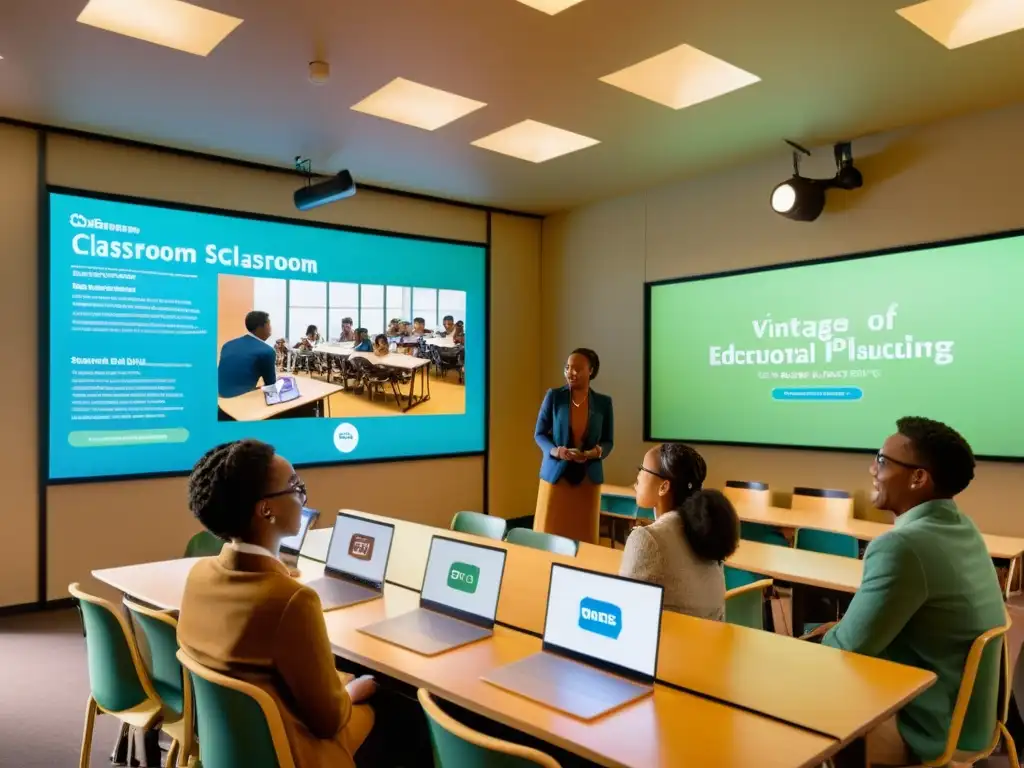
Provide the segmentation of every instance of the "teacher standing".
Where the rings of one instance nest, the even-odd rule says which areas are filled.
[[[600,365],[598,355],[593,350],[581,348],[573,351],[566,363],[564,371],[566,386],[549,390],[541,406],[535,430],[535,440],[543,452],[534,529],[589,543],[598,543],[601,486],[604,481],[602,460],[613,450],[613,409],[611,397],[592,391],[590,384],[596,378]]]

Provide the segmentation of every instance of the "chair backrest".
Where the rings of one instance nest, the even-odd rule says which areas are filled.
[[[451,522],[450,529],[458,532],[475,535],[497,540],[502,540],[506,531],[506,521],[502,518],[476,512],[462,511],[455,514]]]
[[[768,484],[759,482],[728,480],[725,485],[723,493],[729,501],[738,506],[765,508],[770,506],[771,494]]]
[[[488,736],[468,728],[451,717],[440,708],[425,689],[420,688],[417,695],[427,717],[433,749],[435,768],[526,768],[539,765],[545,768],[560,768],[559,763],[548,755],[537,750]]]
[[[853,500],[849,492],[841,490],[823,489],[803,487],[796,487],[793,491],[791,506],[792,510],[803,510],[807,511],[829,513],[841,518],[852,518],[854,510]]]
[[[761,523],[747,522],[740,521],[740,537],[745,540],[785,547],[789,547],[790,543],[780,529]]]
[[[185,552],[184,557],[188,558],[195,557],[200,557],[215,556],[219,555],[225,542],[211,533],[205,530],[199,532],[192,537],[188,543]]]
[[[833,532],[810,529],[797,529],[796,534],[795,545],[796,549],[853,558],[859,558],[859,540],[852,536]]]
[[[1000,675],[1008,673],[1008,655],[1004,650],[1006,634],[1011,625],[1008,617],[1005,625],[984,632],[971,645],[965,663],[960,687],[956,699],[943,755],[928,764],[933,765],[946,765],[958,750],[971,753],[982,752],[993,749],[998,741],[998,723],[1005,720],[1008,701],[1005,695],[1001,702],[998,695]]]
[[[172,615],[139,604],[126,597],[123,603],[133,616],[137,626],[144,636],[150,655],[149,673],[152,684],[165,707],[177,715],[184,715],[187,707],[190,711],[191,697],[190,686],[176,655],[179,648],[176,635],[177,621]]]
[[[569,538],[525,528],[513,528],[506,533],[505,541],[510,543],[542,550],[553,553],[575,557],[578,551],[578,542]]]
[[[725,619],[727,623],[758,629],[764,629],[764,617],[763,608],[765,591],[773,586],[773,579],[761,579],[727,591],[725,597]]]
[[[254,685],[231,678],[204,667],[180,648],[176,657],[190,676],[196,703],[196,725],[200,736],[200,760],[204,768],[296,768],[279,710],[270,695]]]
[[[76,582],[68,587],[70,595],[78,600],[85,632],[88,670],[92,697],[101,708],[112,713],[124,712],[148,701],[157,701],[157,695],[149,680],[126,619],[113,603],[83,592]]]
[[[725,584],[727,592],[759,581],[765,578],[762,574],[758,574],[726,565],[724,566]]]

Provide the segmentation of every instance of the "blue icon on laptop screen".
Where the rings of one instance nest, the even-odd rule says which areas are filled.
[[[598,634],[611,639],[617,639],[622,629],[622,613],[620,608],[616,605],[585,596],[580,603],[578,624],[581,629]]]

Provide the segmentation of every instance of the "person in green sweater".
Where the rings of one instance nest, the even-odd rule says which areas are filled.
[[[979,530],[951,499],[968,487],[974,476],[975,461],[971,448],[961,435],[943,423],[919,417],[898,419],[897,432],[886,440],[871,465],[873,506],[896,516],[893,529],[871,542],[865,553],[862,583],[841,622],[817,628],[810,636],[822,635],[821,644],[933,671],[938,680],[866,737],[868,763],[873,766],[901,766],[939,757],[943,753],[969,647],[979,635],[1006,622],[1006,613],[995,569]],[[994,724],[966,719],[957,747],[964,752],[983,750],[990,741]],[[974,694],[996,696],[999,682],[997,665],[991,673],[977,677]]]

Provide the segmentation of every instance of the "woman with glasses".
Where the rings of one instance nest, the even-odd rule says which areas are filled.
[[[702,488],[706,475],[706,463],[695,449],[680,443],[666,443],[648,450],[639,469],[635,486],[637,506],[654,510],[655,522],[647,526],[635,528],[628,537],[620,568],[620,575],[664,586],[664,609],[713,620],[725,620],[725,586],[723,561],[735,551],[739,540],[739,521],[735,508],[721,492]]]
[[[256,685],[272,696],[278,705],[297,768],[353,767],[355,754],[373,727],[374,711],[365,702],[377,690],[373,677],[365,676],[344,684],[336,668],[318,594],[291,577],[288,568],[277,558],[280,542],[298,532],[307,491],[290,463],[265,443],[248,439],[216,446],[196,463],[189,480],[189,502],[192,512],[211,533],[227,541],[219,557],[202,559],[189,571],[179,616],[178,635],[179,645],[201,664],[219,672]]]

